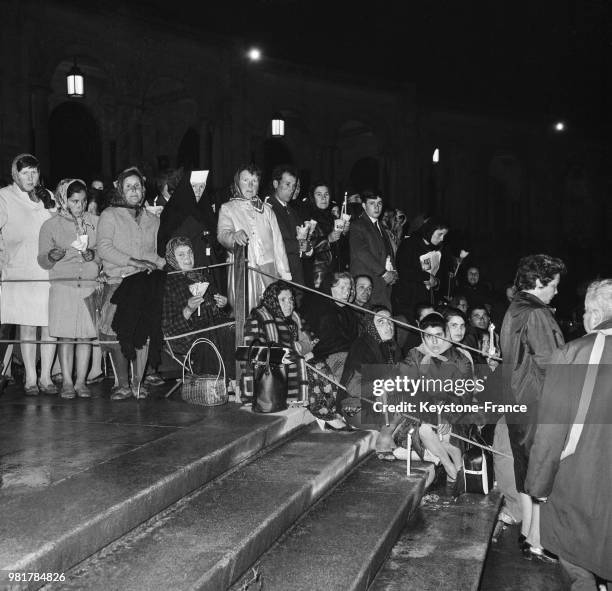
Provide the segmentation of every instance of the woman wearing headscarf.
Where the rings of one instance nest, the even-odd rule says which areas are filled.
[[[207,270],[194,270],[194,254],[191,242],[187,237],[176,237],[169,240],[166,249],[166,268],[168,272],[164,289],[162,325],[165,336],[172,336],[191,332],[230,321],[230,315],[227,309],[227,297],[220,294],[212,274]],[[234,359],[235,343],[235,332],[233,327],[225,327],[178,339],[173,339],[170,343],[173,351],[184,356],[196,338],[203,337],[208,338],[216,344],[225,363],[230,378],[234,376],[235,364],[229,361]],[[192,359],[196,372],[204,372],[211,373],[218,370],[217,357],[208,350],[204,345],[194,350]],[[192,287],[203,282],[209,283],[203,295],[193,294],[197,290]]]
[[[449,230],[446,224],[430,217],[419,230],[408,239],[402,241],[399,246],[396,257],[396,266],[399,278],[393,289],[393,310],[395,314],[403,314],[406,318],[414,320],[415,304],[428,301],[435,305],[437,299],[435,293],[440,289],[440,280],[445,278],[446,261],[443,256],[442,247],[443,241]]]
[[[341,382],[347,390],[345,394],[349,398],[343,398],[341,402],[342,407],[357,407],[362,406],[358,400],[362,390],[361,386],[363,366],[372,364],[398,366],[397,374],[400,375],[399,363],[402,359],[401,350],[394,338],[394,323],[390,320],[391,312],[383,306],[377,305],[372,308],[373,315],[367,314],[364,320],[364,330],[351,346],[344,367]],[[401,421],[401,417],[397,414],[389,426],[383,426],[377,439],[376,447],[379,457],[384,460],[395,459],[392,453],[392,435],[394,430]]]
[[[273,342],[294,352],[293,363],[287,365],[288,385],[288,396],[303,400],[308,400],[310,410],[317,418],[328,422],[337,427],[342,427],[345,423],[335,424],[337,390],[330,381],[320,375],[322,373],[333,377],[329,368],[324,362],[312,360],[312,364],[320,373],[314,372],[306,366],[306,359],[312,358],[312,349],[316,342],[295,309],[295,292],[290,285],[281,281],[277,281],[268,286],[264,292],[261,304],[252,311],[245,326],[245,345],[250,345],[257,339],[264,343]]]
[[[220,210],[217,231],[218,240],[228,251],[228,262],[234,262],[233,250],[235,246],[248,246],[248,255],[249,265],[276,277],[288,280],[292,279],[283,239],[276,217],[271,206],[263,203],[258,196],[258,192],[261,175],[261,171],[252,164],[238,169],[234,177],[230,201],[222,205]],[[248,290],[249,306],[253,307],[258,305],[265,289],[274,279],[253,271],[248,271]],[[234,309],[235,294],[232,267],[228,272],[228,296],[230,304]]]
[[[460,390],[457,386],[452,392],[442,385],[450,383],[457,385],[473,378],[473,370],[469,359],[451,342],[445,340],[447,335],[445,319],[439,313],[435,312],[424,317],[419,324],[422,331],[422,344],[410,350],[404,361],[406,374],[416,378],[421,377],[430,378],[431,383],[442,383],[439,389],[426,390],[420,393],[421,399],[443,404],[454,403],[472,403],[472,392]],[[455,413],[441,413],[437,416],[423,415],[418,431],[418,435],[424,447],[432,454],[440,460],[447,474],[447,481],[454,482],[461,466],[462,450],[450,442],[450,430],[464,430],[463,425],[453,426],[460,422],[467,423],[467,416]],[[435,423],[437,429],[432,428]]]
[[[96,328],[84,300],[92,294],[96,286],[99,267],[95,257],[97,216],[85,211],[87,195],[84,181],[77,179],[63,179],[58,185],[55,195],[58,210],[58,214],[45,222],[40,230],[38,262],[42,268],[48,270],[53,281],[49,296],[49,332],[51,336],[60,338],[59,355],[63,378],[60,397],[72,399],[77,395],[84,398],[92,396],[86,385],[87,374],[91,352],[91,345],[88,341],[96,336]],[[73,367],[75,352],[75,344],[62,342],[78,340],[82,342],[76,346],[76,383],[73,384]],[[77,282],[72,279],[83,279]]]
[[[3,283],[0,314],[2,324],[19,324],[19,339],[29,341],[37,340],[37,328],[41,326],[41,339],[47,341],[52,340],[48,330],[49,272],[38,265],[39,235],[41,226],[51,217],[55,204],[50,193],[40,184],[40,166],[38,160],[30,154],[20,154],[13,160],[12,167],[13,184],[0,190],[0,228],[2,235],[5,264],[2,269],[3,281],[27,279],[32,281],[22,282],[18,281]],[[55,344],[41,345],[41,375],[37,386],[36,357],[36,343],[21,343],[21,349],[25,370],[25,395],[38,395],[39,391],[46,394],[57,394],[57,389],[51,380],[51,370],[55,353]]]
[[[118,177],[116,183],[116,193],[111,206],[104,210],[99,220],[97,237],[98,241],[98,255],[102,261],[107,279],[104,293],[99,330],[100,340],[112,341],[116,340],[116,332],[112,327],[117,306],[110,300],[125,277],[144,271],[149,272],[163,268],[165,260],[157,255],[156,249],[159,218],[143,208],[145,180],[142,174],[136,167],[124,170]],[[139,392],[139,397],[146,396],[147,392],[141,385],[148,352],[146,346],[137,350],[132,379],[135,392],[130,389],[128,369],[128,361],[118,344],[105,345],[110,350],[111,358],[118,382],[111,395],[111,400],[124,400]]]

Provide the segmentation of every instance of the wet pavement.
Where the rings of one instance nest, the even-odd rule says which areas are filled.
[[[203,408],[164,398],[164,394],[173,382],[153,390],[149,400],[110,401],[109,396],[112,380],[106,380],[100,384],[91,387],[94,396],[90,399],[65,400],[55,396],[41,395],[34,397],[24,397],[21,385],[10,386],[0,398],[0,503],[7,497],[50,485],[93,466],[187,427],[215,413],[215,409]]]
[[[561,567],[557,564],[546,564],[536,559],[528,560],[523,558],[519,550],[517,540],[520,533],[520,524],[506,527],[499,535],[497,542],[490,545],[480,586],[480,591],[562,591],[569,588],[564,582]]]

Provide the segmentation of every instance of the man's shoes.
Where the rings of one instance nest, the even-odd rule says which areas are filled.
[[[38,384],[38,388],[40,392],[40,393],[48,395],[57,395],[58,393],[58,389],[56,385],[52,382],[47,385],[43,385],[39,380]]]
[[[70,385],[64,384],[61,389],[59,396],[63,399],[72,399],[76,398],[77,393],[73,385],[71,383]]]
[[[128,386],[124,386],[120,387],[118,386],[112,387],[110,399],[116,401],[122,400],[126,400],[132,398],[133,394],[131,388]]]

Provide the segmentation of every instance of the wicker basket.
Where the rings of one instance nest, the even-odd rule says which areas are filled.
[[[206,406],[216,406],[225,404],[228,400],[226,381],[226,372],[223,360],[217,348],[211,340],[204,338],[199,338],[194,341],[189,350],[182,365],[183,369],[181,396],[184,401],[194,404]],[[200,344],[208,344],[216,353],[219,363],[219,371],[216,376],[213,374],[197,374],[193,372],[191,364],[191,353],[194,347]]]

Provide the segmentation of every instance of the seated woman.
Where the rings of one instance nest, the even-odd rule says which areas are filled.
[[[166,337],[192,332],[215,325],[222,324],[231,320],[227,307],[228,299],[219,293],[212,274],[205,270],[192,271],[194,264],[194,255],[191,241],[184,237],[175,237],[168,241],[165,253],[168,273],[164,290],[162,320],[162,329]],[[234,378],[235,327],[231,326],[212,330],[171,340],[170,344],[174,352],[183,355],[187,353],[194,340],[200,337],[207,338],[216,344],[225,363],[228,377]],[[218,369],[217,356],[207,347],[203,345],[192,351],[192,363],[197,373],[216,373]],[[194,295],[189,287],[202,282],[209,283],[203,295]]]
[[[312,357],[312,351],[316,341],[305,327],[300,315],[295,311],[295,293],[290,285],[282,281],[278,281],[269,285],[264,292],[262,302],[259,306],[253,309],[245,325],[245,345],[249,345],[258,339],[264,342],[274,342],[295,352],[295,361],[287,366],[288,388],[288,397],[309,401],[309,410],[318,418],[328,421],[336,419],[336,389],[331,382],[307,367],[305,360]],[[321,373],[331,375],[329,368],[321,362],[311,364]]]
[[[349,349],[359,334],[359,319],[357,313],[351,308],[339,302],[335,302],[328,299],[315,296],[318,301],[310,300],[312,306],[308,307],[310,320],[314,330],[320,339],[313,351],[315,359],[326,360],[337,380],[341,378]],[[354,284],[352,276],[347,272],[336,272],[329,275],[321,287],[322,292],[344,302],[348,302]]]
[[[391,312],[383,306],[377,305],[371,309],[376,315],[368,315],[364,318],[365,328],[363,332],[351,345],[344,367],[341,382],[346,389],[344,395],[340,397],[340,405],[343,410],[351,412],[362,406],[359,401],[361,394],[362,366],[368,364],[386,364],[398,367],[398,375],[400,375],[399,364],[402,359],[401,350],[394,338],[395,327],[391,319]],[[382,427],[376,443],[376,448],[380,459],[388,460],[396,459],[391,452],[395,446],[392,438],[393,432],[402,419],[399,414],[393,416],[390,425]]]
[[[407,373],[419,377],[431,378],[442,382],[471,379],[473,375],[471,364],[467,357],[449,342],[440,338],[446,336],[444,319],[439,313],[432,313],[422,319],[419,326],[423,331],[421,345],[410,350],[404,361]],[[423,447],[440,460],[446,471],[448,481],[454,481],[461,466],[462,450],[450,442],[451,427],[464,417],[456,414],[442,413],[436,418],[437,430],[432,427],[432,417],[428,415],[423,416],[423,421],[417,431]],[[423,392],[422,396],[435,403],[471,403],[471,393],[448,392],[443,389]]]
[[[445,323],[445,333],[447,338],[457,345],[458,351],[465,355],[465,356],[469,361],[472,368],[472,372],[474,372],[474,362],[471,352],[460,346],[466,334],[466,318],[462,311],[458,309],[450,307],[446,307],[442,313]]]

